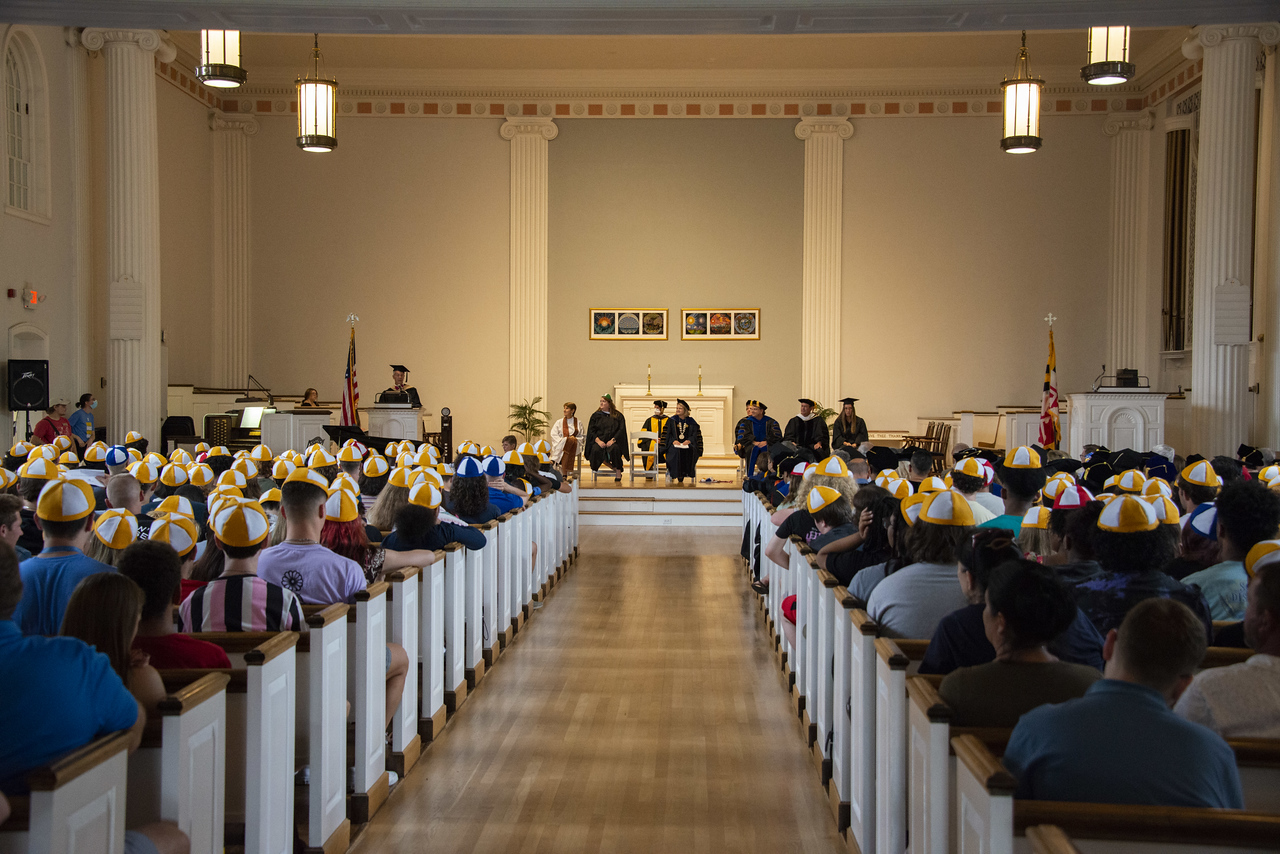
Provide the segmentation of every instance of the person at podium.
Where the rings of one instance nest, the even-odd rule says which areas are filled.
[[[421,408],[421,403],[417,389],[409,385],[407,377],[409,372],[408,368],[399,364],[391,365],[393,384],[383,392],[383,395],[394,394],[401,394],[406,395],[408,404],[414,408]]]
[[[686,401],[677,399],[676,416],[666,419],[665,448],[668,479],[681,484],[687,476],[693,485],[697,483],[696,466],[703,450],[703,440],[698,423],[689,416],[689,408]]]

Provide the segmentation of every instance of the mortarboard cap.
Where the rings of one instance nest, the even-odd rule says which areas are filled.
[[[394,364],[390,366],[393,371],[398,371],[406,374],[409,373],[409,369],[403,365],[398,364]]]
[[[677,399],[677,404],[684,407],[687,412],[690,408],[688,402],[682,399]]]
[[[816,405],[814,401],[810,399],[806,398],[802,398],[797,400],[799,401],[797,402],[808,405],[811,407],[815,407]]]
[[[857,398],[847,397],[843,398],[839,401],[842,404],[854,405],[859,399]]]
[[[656,399],[652,402],[655,407],[666,408],[669,404],[664,400]]]

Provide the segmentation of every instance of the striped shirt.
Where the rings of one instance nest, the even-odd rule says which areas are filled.
[[[254,575],[223,575],[198,589],[182,602],[179,612],[179,632],[268,631],[306,631],[300,603],[293,593]]]

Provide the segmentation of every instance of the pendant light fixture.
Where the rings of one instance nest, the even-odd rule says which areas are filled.
[[[1126,26],[1117,27],[1090,27],[1088,39],[1088,63],[1081,70],[1082,79],[1093,85],[1114,85],[1128,81],[1136,74],[1136,66],[1128,60],[1130,28]]]
[[[1021,154],[1034,152],[1041,147],[1042,141],[1039,132],[1040,98],[1044,80],[1030,76],[1029,58],[1026,46],[1026,32],[1022,31],[1022,45],[1015,64],[1015,74],[1012,79],[1006,78],[1001,85],[1003,93],[1003,133],[1001,143],[1002,149],[1011,154]]]
[[[337,80],[322,77],[320,67],[321,56],[318,46],[318,34],[316,34],[312,55],[312,67],[306,76],[297,79],[296,83],[298,102],[298,126],[297,145],[307,152],[329,152],[337,146],[336,129],[337,110],[336,97]]]
[[[219,88],[237,88],[247,80],[247,73],[241,65],[240,34],[239,30],[201,30],[201,41],[200,63],[195,69],[196,76],[207,86]]]

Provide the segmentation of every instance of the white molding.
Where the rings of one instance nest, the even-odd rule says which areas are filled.
[[[52,225],[52,218],[41,214],[5,204],[4,207],[4,212],[9,215],[35,223],[47,226]]]

